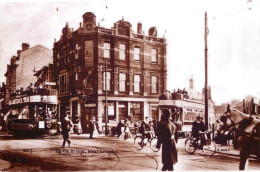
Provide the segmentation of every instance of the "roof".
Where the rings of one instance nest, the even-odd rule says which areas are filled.
[[[39,70],[35,72],[34,76],[39,76],[42,72],[43,71],[47,68],[48,70],[48,66],[44,65],[46,66],[44,66]]]

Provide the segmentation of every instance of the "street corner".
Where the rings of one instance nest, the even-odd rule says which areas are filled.
[[[5,161],[1,159],[0,160],[0,171],[3,171],[9,169],[11,167],[11,163],[7,161]]]

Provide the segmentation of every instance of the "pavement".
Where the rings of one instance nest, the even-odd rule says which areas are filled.
[[[234,150],[232,145],[224,146],[218,145],[217,143],[217,151],[216,153],[226,154],[230,156],[239,156],[239,150]],[[0,171],[3,171],[9,169],[11,167],[11,163],[7,161],[1,160],[0,158]],[[177,146],[182,149],[184,149],[184,145],[185,139],[179,139]],[[116,137],[111,137],[103,135],[105,134],[101,134],[97,136],[97,138],[108,139],[116,139]],[[88,134],[83,134],[79,135],[73,134],[72,137],[87,137],[90,135]],[[133,142],[133,138],[129,138],[131,139],[125,140],[128,142]],[[54,137],[62,138],[62,136],[60,135],[56,136]],[[131,157],[127,157],[125,158],[130,158],[131,160]],[[1,136],[3,134],[1,133],[0,133]],[[52,135],[51,137],[53,137]],[[108,138],[105,138],[106,137]],[[123,140],[122,141],[123,143]]]

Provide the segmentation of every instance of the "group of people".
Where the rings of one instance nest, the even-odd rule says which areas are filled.
[[[61,122],[61,126],[63,138],[64,139],[63,142],[62,147],[64,148],[67,141],[68,145],[69,148],[71,143],[70,138],[70,134],[73,129],[74,129],[74,125],[72,121],[70,116],[70,112],[68,110],[65,115],[63,120]],[[88,126],[90,134],[90,138],[93,138],[93,136],[98,134],[99,133],[99,129],[98,124],[94,117],[89,121],[89,122]]]
[[[175,135],[177,129],[174,123],[172,123],[170,119],[171,113],[169,110],[165,109],[162,112],[161,120],[156,125],[157,136],[158,140],[156,146],[159,150],[162,144],[162,162],[163,164],[162,171],[167,171],[165,170],[173,171],[173,166],[178,160],[177,148],[176,144]],[[69,136],[70,136],[70,132],[73,127],[73,123],[69,118],[69,112],[67,112],[65,117],[62,123],[62,132],[64,140],[62,146],[64,148],[67,141],[69,147],[71,143]],[[117,131],[118,137],[122,137],[126,139],[130,137],[131,133],[129,129],[129,125],[127,120],[124,120],[124,124],[120,121],[117,127]],[[200,138],[199,134],[201,131],[205,131],[205,126],[203,121],[201,117],[197,117],[197,120],[193,122],[192,127],[192,133],[195,138],[198,139]],[[149,138],[153,137],[150,131],[153,130],[153,123],[149,123],[148,117],[145,117],[145,120],[141,123],[141,127],[140,127],[143,138]],[[91,119],[89,124],[90,134],[90,138],[92,138],[94,132],[97,125],[95,119]]]
[[[134,125],[134,129],[135,130],[131,131],[136,134],[138,132],[142,134],[143,138],[146,137],[150,138],[155,137],[156,130],[157,124],[158,123],[154,120],[149,120],[149,117],[144,117],[146,118],[142,121],[136,122],[136,123],[132,121],[133,125]],[[118,137],[120,138],[124,138],[126,140],[127,138],[132,137],[132,133],[131,134],[129,123],[131,122],[126,119],[125,119],[123,124],[120,120],[116,128],[116,132]],[[138,129],[139,127],[139,131]]]
[[[173,171],[173,166],[177,161],[177,151],[176,142],[174,137],[177,130],[175,124],[173,124],[170,120],[170,111],[165,109],[162,114],[160,122],[151,121],[150,122],[149,117],[145,117],[145,118],[141,123],[139,130],[143,137],[142,136],[143,139],[147,138],[150,139],[156,136],[151,135],[153,134],[151,133],[156,133],[158,138],[158,141],[156,146],[159,150],[162,144],[162,162],[163,164],[162,171]],[[117,126],[117,131],[118,137],[124,137],[126,140],[128,136],[128,132],[131,136],[131,134],[129,130],[129,125],[127,119],[126,121],[125,119],[123,124],[120,120]]]
[[[126,140],[131,137],[132,137],[132,134],[130,130],[129,123],[127,119],[125,119],[123,124],[121,121],[121,119],[119,122],[116,128],[117,136],[120,138],[124,138],[124,140]]]

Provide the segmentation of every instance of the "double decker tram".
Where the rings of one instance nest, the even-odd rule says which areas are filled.
[[[9,113],[10,118],[11,130],[14,136],[27,136],[32,134],[35,135],[40,135],[45,134],[52,135],[57,133],[57,95],[50,95],[50,90],[46,89],[38,89],[33,92],[24,92],[23,94],[12,96],[9,101],[10,115]]]
[[[205,122],[205,103],[201,101],[199,101],[188,99],[188,96],[181,93],[171,93],[173,94],[168,93],[168,97],[165,93],[159,98],[159,118],[161,118],[161,113],[163,109],[169,109],[171,112],[171,119],[173,123],[177,126],[177,132],[179,137],[187,137],[191,134],[192,124],[196,119],[198,116],[202,117]],[[209,125],[210,127],[214,120],[214,111],[213,107],[209,107],[209,116],[208,114],[209,121]]]

